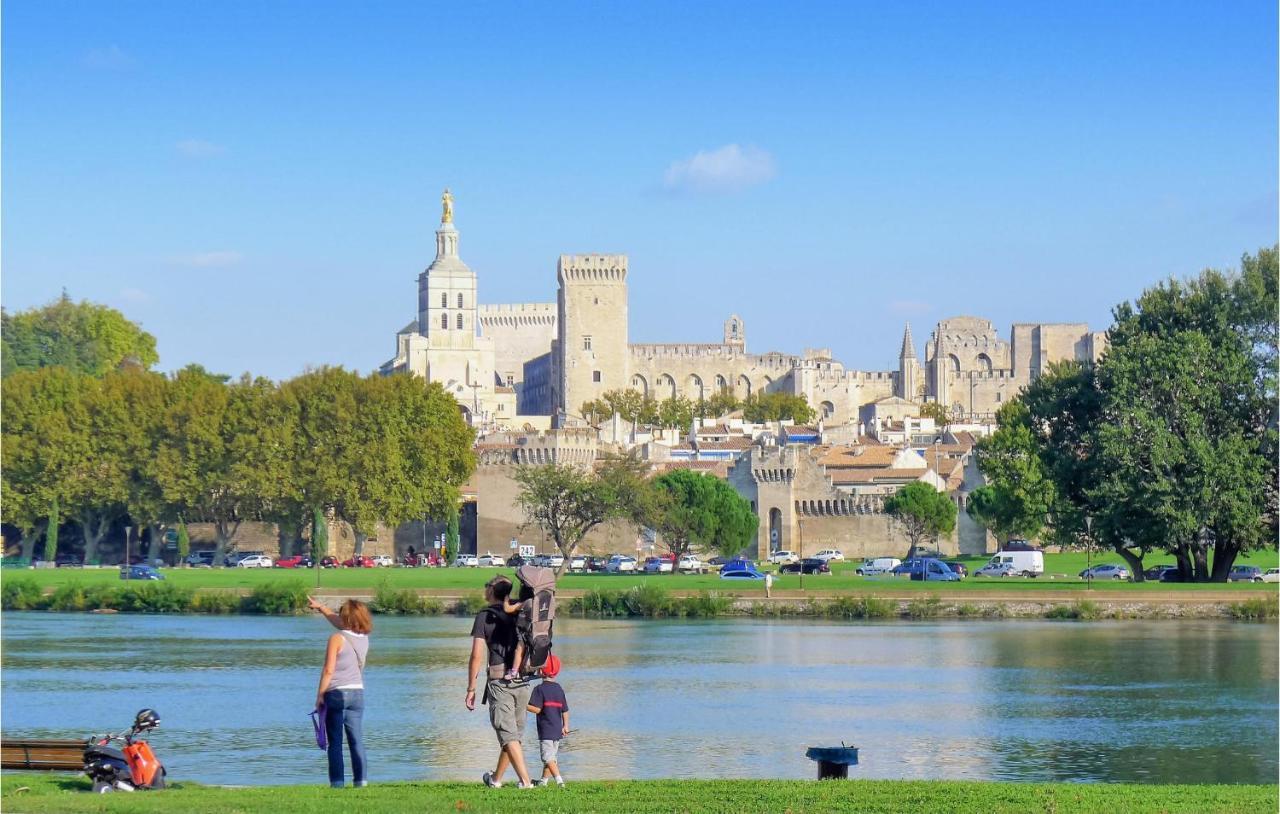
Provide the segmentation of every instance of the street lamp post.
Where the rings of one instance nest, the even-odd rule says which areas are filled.
[[[125,549],[124,564],[127,568],[130,564],[130,540],[131,526],[126,525],[124,528],[125,538]]]
[[[1092,556],[1093,540],[1091,531],[1093,520],[1091,516],[1085,516],[1086,534],[1087,566],[1086,572],[1087,582],[1087,590],[1091,590],[1092,586],[1093,573],[1092,568]]]

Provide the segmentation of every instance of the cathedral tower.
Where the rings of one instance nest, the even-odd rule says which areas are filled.
[[[626,276],[628,260],[625,255],[561,255],[558,265],[558,317],[556,406],[570,415],[577,415],[583,403],[598,398],[607,391],[629,388],[629,356]]]
[[[447,188],[442,197],[442,220],[436,234],[436,257],[430,266],[419,275],[418,331],[431,339],[431,346],[437,348],[470,349],[476,347],[477,276],[458,256],[458,232],[453,223],[453,197]]]

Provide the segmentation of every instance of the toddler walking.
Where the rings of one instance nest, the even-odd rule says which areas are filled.
[[[550,654],[542,671],[543,682],[532,691],[527,709],[536,715],[541,759],[544,765],[542,777],[534,784],[544,786],[552,779],[561,787],[565,783],[560,773],[557,760],[559,742],[569,731],[569,708],[564,690],[555,679],[561,669],[561,661],[556,655]]]

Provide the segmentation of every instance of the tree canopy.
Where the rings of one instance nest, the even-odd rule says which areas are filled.
[[[897,521],[911,545],[906,557],[915,556],[923,542],[936,542],[941,535],[950,534],[955,528],[957,513],[956,506],[948,496],[927,483],[917,481],[906,485],[885,501],[885,512]]]
[[[155,338],[113,308],[84,301],[76,303],[64,292],[61,297],[44,306],[12,314],[0,310],[0,363],[4,377],[18,371],[57,366],[92,376],[101,376],[127,362],[148,369],[158,361]]]
[[[677,560],[695,546],[704,551],[714,551],[731,557],[745,548],[758,527],[758,519],[747,500],[742,497],[725,481],[712,475],[678,469],[653,479],[652,486],[657,492],[656,526],[663,544]]]

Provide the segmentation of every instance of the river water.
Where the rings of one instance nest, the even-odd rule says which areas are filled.
[[[567,778],[745,777],[806,778],[816,774],[805,747],[846,743],[862,748],[854,777],[1185,783],[1275,783],[1277,778],[1277,640],[1274,625],[1195,621],[852,623],[769,621],[660,622],[563,619],[555,638],[575,731],[561,744],[561,767]],[[328,627],[319,617],[290,618],[44,614],[4,613],[0,711],[6,736],[67,737],[126,727],[139,707],[154,707],[164,720],[150,740],[173,777],[223,784],[324,783],[325,759],[312,740],[309,715]],[[483,708],[468,714],[463,705],[469,619],[378,617],[368,660],[366,728],[372,779],[478,779],[497,754]],[[536,737],[530,725],[526,753],[536,760]]]

